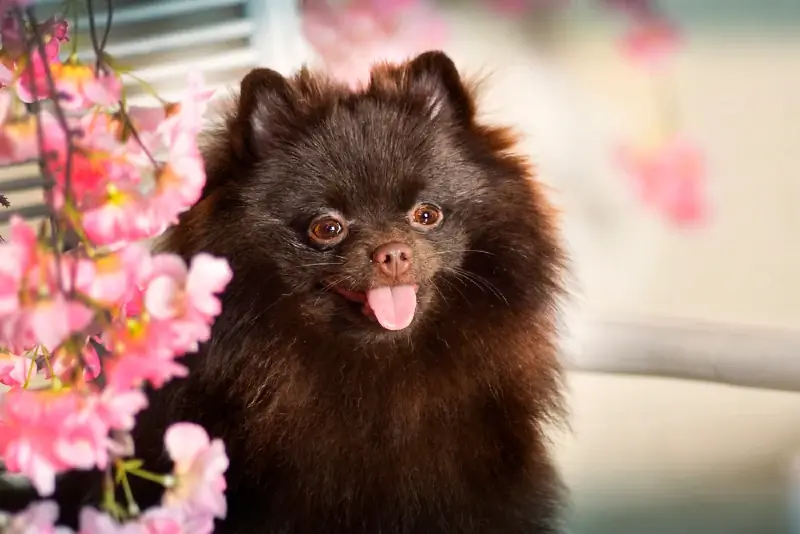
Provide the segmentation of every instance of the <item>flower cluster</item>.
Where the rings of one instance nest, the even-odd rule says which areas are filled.
[[[129,475],[161,482],[167,487],[161,507],[140,511],[128,490],[125,503],[116,502],[114,484],[107,488],[104,509],[84,508],[79,533],[120,532],[212,532],[214,519],[225,516],[225,447],[195,424],[176,423],[166,431],[165,448],[175,464],[169,475],[146,472],[127,444],[138,413],[148,405],[143,386],[159,388],[173,378],[187,375],[179,358],[209,338],[212,323],[221,310],[219,296],[233,276],[226,260],[201,253],[187,262],[174,254],[154,254],[138,241],[158,235],[199,199],[205,182],[204,164],[196,141],[210,94],[196,75],[189,78],[184,99],[152,107],[127,107],[124,86],[111,58],[96,44],[106,41],[93,34],[97,61],[82,63],[72,53],[62,60],[62,45],[70,41],[68,21],[55,17],[40,23],[25,2],[0,0],[0,164],[37,161],[47,184],[45,198],[52,214],[50,225],[37,228],[15,216],[0,248],[0,382],[6,391],[0,393],[0,459],[8,471],[26,476],[44,499],[53,493],[57,474],[68,470],[98,468],[126,490]],[[67,532],[56,526],[57,505],[45,500],[6,520],[10,532]],[[79,237],[80,246],[67,250],[63,245],[68,232]]]

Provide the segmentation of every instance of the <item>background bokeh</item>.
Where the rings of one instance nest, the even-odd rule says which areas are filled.
[[[343,76],[360,72],[371,53],[402,54],[435,45],[447,51],[465,71],[485,76],[482,93],[485,117],[512,123],[522,132],[522,149],[529,153],[563,213],[564,232],[573,257],[572,293],[565,318],[565,360],[572,369],[568,378],[573,416],[571,433],[554,433],[554,449],[572,492],[570,532],[606,534],[778,534],[800,532],[792,466],[800,447],[800,394],[767,389],[767,385],[800,390],[800,182],[797,169],[800,138],[800,3],[796,0],[662,0],[655,3],[680,32],[665,68],[654,72],[634,63],[620,48],[626,29],[625,17],[598,0],[540,1],[518,12],[498,9],[514,2],[456,0],[426,3],[430,11],[400,19],[396,31],[353,33],[354,19],[332,18],[314,2],[315,20],[293,0],[117,0],[109,50],[167,98],[179,91],[186,71],[199,68],[224,99],[243,73],[259,64],[288,73],[306,61],[335,68]],[[634,180],[613,156],[620,144],[636,145],[664,120],[664,91],[672,98],[669,118],[679,120],[678,129],[704,156],[700,180],[707,216],[689,225],[642,201]],[[13,211],[35,219],[43,213],[34,166],[0,169],[0,191],[11,199]],[[673,378],[664,375],[744,382],[759,388]],[[148,99],[148,89],[131,81],[130,98]],[[679,168],[658,176],[667,184],[681,179]],[[419,2],[372,2],[388,8]],[[59,4],[42,0],[41,11],[57,9]],[[701,343],[694,327],[707,325]],[[327,7],[342,10],[341,0]]]

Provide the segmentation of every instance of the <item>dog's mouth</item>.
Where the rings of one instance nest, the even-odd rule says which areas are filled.
[[[418,284],[406,284],[374,287],[364,291],[356,291],[337,285],[328,284],[324,287],[329,291],[335,293],[358,308],[365,316],[379,324],[387,330],[401,330],[408,327],[413,320],[416,311]]]

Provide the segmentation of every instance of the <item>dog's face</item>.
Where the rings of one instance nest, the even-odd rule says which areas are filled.
[[[324,85],[311,77],[288,80],[271,71],[254,71],[243,81],[239,113],[240,127],[247,131],[239,148],[253,160],[246,175],[228,190],[227,225],[236,225],[229,238],[247,243],[248,256],[262,255],[271,272],[262,272],[265,281],[279,279],[281,296],[310,325],[379,340],[407,334],[438,317],[501,306],[521,305],[535,285],[548,282],[546,272],[556,250],[549,240],[549,224],[533,192],[533,187],[520,160],[503,154],[498,133],[477,132],[473,122],[472,103],[451,61],[441,53],[428,53],[407,64],[376,72],[370,86],[359,93]]]

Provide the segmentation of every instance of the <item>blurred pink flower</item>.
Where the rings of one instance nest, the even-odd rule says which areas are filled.
[[[0,384],[11,387],[19,387],[23,385],[27,376],[29,370],[32,363],[32,359],[0,351]]]
[[[14,99],[13,93],[4,89],[0,93],[0,165],[18,163],[32,159],[38,155],[38,149],[36,133],[36,122],[35,117],[31,116],[20,118],[11,117],[12,106]],[[51,124],[49,113],[43,113],[42,117],[46,124]]]
[[[174,463],[173,474],[176,482],[165,492],[163,500],[166,506],[185,509],[187,520],[190,516],[193,524],[197,525],[191,531],[205,530],[209,525],[213,525],[213,518],[225,518],[227,505],[224,493],[226,486],[224,474],[228,467],[228,460],[223,442],[218,439],[211,440],[203,427],[192,423],[175,423],[167,429],[164,440],[166,450]]]
[[[638,197],[645,205],[658,211],[674,223],[680,225],[690,225],[702,223],[708,218],[710,209],[705,189],[705,164],[703,154],[695,145],[681,138],[677,138],[653,150],[644,150],[625,145],[619,149],[618,156],[620,164],[627,173]]]
[[[59,457],[54,450],[54,445],[58,440],[63,423],[76,409],[76,396],[67,394],[46,394],[25,390],[11,390],[0,397],[0,454],[10,472],[26,475],[41,496],[50,496],[54,490],[56,473],[69,468],[72,464]]]
[[[63,342],[73,335],[86,329],[94,317],[94,312],[84,304],[76,300],[69,300],[61,294],[57,294],[48,300],[42,299],[29,311],[28,320],[33,333],[39,343],[52,352]]]
[[[350,0],[333,5],[325,0],[309,0],[303,3],[303,16],[302,27],[306,38],[320,57],[332,77],[356,87],[368,82],[371,65],[381,61],[401,61],[428,49],[440,47],[445,35],[445,23],[425,0]]]
[[[625,56],[635,64],[645,68],[657,69],[663,65],[680,45],[681,37],[676,27],[667,20],[659,18],[654,18],[639,22],[635,22],[619,43]]]
[[[85,469],[96,467],[104,469],[108,462],[109,452],[112,442],[109,437],[109,430],[131,430],[135,415],[146,406],[146,397],[141,390],[120,391],[107,388],[100,393],[84,395],[66,388],[58,391],[14,389],[0,396],[0,454],[10,472],[22,474],[28,477],[41,496],[50,496],[54,490],[56,473],[75,468]]]
[[[3,534],[71,534],[72,531],[68,528],[54,525],[58,517],[59,512],[58,506],[55,502],[47,500],[35,502],[30,505],[25,509],[12,517],[9,524],[4,527]]]
[[[106,513],[90,507],[84,507],[80,513],[79,520],[80,526],[78,534],[149,534],[138,522],[120,523]]]

